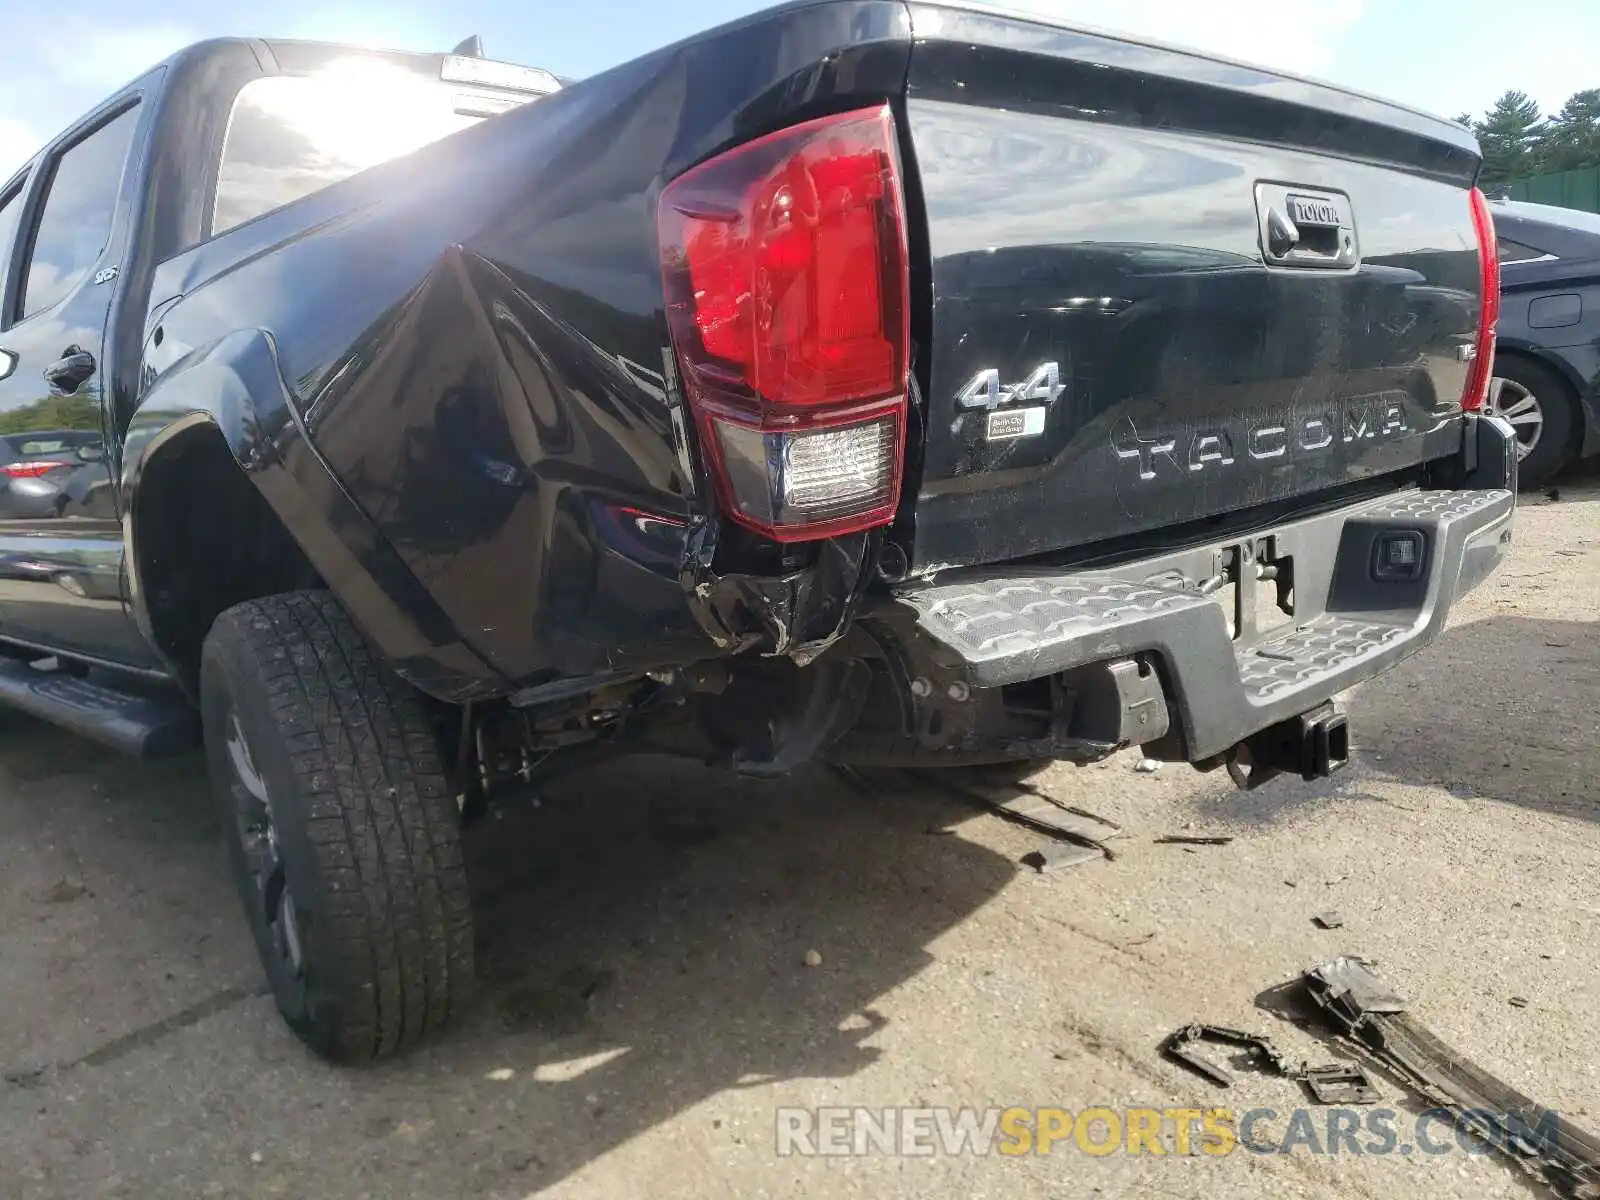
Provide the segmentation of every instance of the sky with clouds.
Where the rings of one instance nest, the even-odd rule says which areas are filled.
[[[765,5],[751,0],[582,0],[277,0],[271,5],[231,0],[55,0],[45,5],[3,0],[8,32],[0,44],[0,179],[23,162],[40,143],[150,64],[189,41],[216,35],[315,37],[418,50],[444,50],[470,33],[482,34],[489,56],[546,67],[563,75],[584,76]],[[1600,85],[1600,4],[1592,0],[1527,0],[1517,6],[1464,0],[1010,0],[1006,6],[1043,12],[1063,20],[1142,35],[1326,79],[1448,116],[1481,111],[1508,87],[1526,91],[1552,112],[1575,90]]]

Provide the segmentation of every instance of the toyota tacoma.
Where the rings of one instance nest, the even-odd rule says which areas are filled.
[[[203,746],[249,923],[282,1015],[312,1047],[336,1061],[365,1061],[412,1045],[459,1013],[475,971],[461,824],[484,805],[608,755],[688,754],[760,777],[813,761],[913,769],[1100,759],[1128,746],[1257,785],[1277,774],[1324,776],[1346,761],[1349,733],[1334,698],[1434,640],[1454,602],[1495,568],[1511,535],[1517,447],[1508,425],[1483,413],[1498,302],[1497,255],[1473,137],[1458,125],[1315,82],[955,2],[828,0],[765,11],[578,82],[484,58],[472,42],[438,55],[250,38],[204,42],[172,55],[57,137],[0,190],[0,429],[15,450],[0,537],[0,701],[144,758]]]

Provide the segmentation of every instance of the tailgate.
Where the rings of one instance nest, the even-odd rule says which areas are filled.
[[[906,116],[925,215],[931,273],[931,341],[920,365],[928,412],[914,527],[914,567],[992,562],[1086,545],[1390,476],[1461,449],[1461,396],[1479,311],[1478,255],[1468,194],[1479,163],[1472,135],[1449,123],[1339,90],[1191,55],[986,12],[916,4]]]

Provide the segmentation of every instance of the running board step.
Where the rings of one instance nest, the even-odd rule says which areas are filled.
[[[171,757],[188,752],[199,744],[199,727],[194,713],[181,697],[122,690],[101,681],[57,671],[40,670],[21,661],[0,661],[0,705],[13,708],[142,760]]]

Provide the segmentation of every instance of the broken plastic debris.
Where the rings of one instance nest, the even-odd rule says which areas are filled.
[[[1082,863],[1103,858],[1102,852],[1095,847],[1066,842],[1051,844],[1029,853],[1021,860],[1024,864],[1032,867],[1041,874],[1052,874]]]
[[[1161,770],[1163,764],[1161,761],[1149,758],[1141,758],[1135,765],[1135,771],[1141,773],[1153,773]]]
[[[1302,986],[1339,1032],[1427,1103],[1444,1107],[1455,1116],[1460,1126],[1565,1197],[1588,1200],[1600,1195],[1600,1138],[1574,1125],[1556,1111],[1540,1105],[1481,1068],[1444,1043],[1406,1012],[1406,1004],[1372,973],[1372,961],[1346,956],[1304,973]]]

